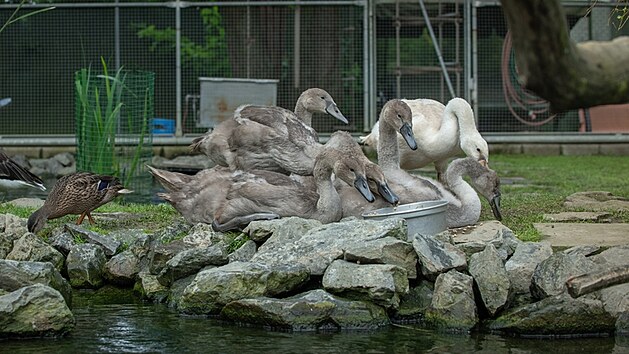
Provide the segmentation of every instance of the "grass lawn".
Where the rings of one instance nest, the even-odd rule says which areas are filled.
[[[629,157],[607,156],[537,156],[515,155],[492,155],[490,165],[496,170],[503,181],[501,188],[502,192],[501,202],[503,219],[503,224],[510,228],[521,240],[538,241],[541,237],[533,227],[533,223],[543,221],[543,215],[547,213],[556,213],[567,210],[563,206],[564,199],[570,194],[581,191],[607,191],[619,196],[629,198]],[[139,214],[140,217],[128,220],[99,221],[96,226],[89,226],[92,230],[105,233],[110,229],[131,228],[139,228],[151,232],[172,224],[174,219],[182,217],[168,204],[128,204],[113,202],[100,208],[95,212],[127,212]],[[0,204],[0,213],[12,213],[26,218],[32,213],[33,209],[14,207]],[[76,216],[68,216],[55,220],[51,220],[43,232],[44,237],[53,227],[66,222],[76,222]],[[487,202],[482,197],[483,205],[481,220],[492,220],[493,216]],[[612,217],[616,222],[629,222],[629,212],[615,211]],[[85,222],[84,227],[90,225]]]
[[[516,155],[491,155],[490,160],[491,168],[497,171],[502,180],[501,189],[502,195],[501,200],[503,224],[513,230],[520,239],[530,241],[538,241],[541,237],[533,227],[533,223],[543,221],[543,214],[567,211],[563,206],[564,199],[571,194],[582,191],[607,191],[617,196],[629,198],[629,157],[615,156],[538,156]],[[616,222],[629,222],[629,212],[617,211],[611,216]],[[489,220],[493,218],[488,204],[484,200],[481,220]]]

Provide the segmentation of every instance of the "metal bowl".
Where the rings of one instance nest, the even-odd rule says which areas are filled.
[[[435,201],[425,201],[399,205],[395,207],[382,208],[363,213],[362,215],[364,219],[377,220],[382,220],[391,217],[399,217],[403,218],[407,221],[408,231],[408,235],[411,236],[417,233],[424,235],[435,235],[447,229],[446,216],[446,211],[448,202],[445,200],[437,200]]]

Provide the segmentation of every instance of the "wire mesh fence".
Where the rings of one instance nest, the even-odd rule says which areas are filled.
[[[76,112],[76,170],[119,176],[124,185],[137,189],[146,184],[140,183],[140,176],[146,176],[146,164],[150,162],[152,157],[152,130],[154,111],[154,73],[141,71],[128,71],[120,69],[114,72],[108,72],[104,63],[102,72],[88,67],[75,72]]]
[[[351,124],[341,126],[331,117],[323,116],[313,122],[314,128],[323,134],[339,129],[360,133],[368,130],[377,118],[378,107],[390,98],[431,98],[446,102],[451,96],[444,71],[449,78],[455,95],[465,97],[473,103],[481,132],[504,133],[532,131],[550,133],[583,130],[583,115],[576,111],[552,116],[544,102],[522,89],[508,39],[506,26],[500,6],[494,1],[426,1],[426,17],[418,1],[303,1],[270,1],[174,2],[121,2],[70,3],[50,2],[57,8],[11,24],[0,35],[0,99],[11,98],[11,103],[0,108],[0,134],[40,136],[74,135],[76,131],[74,92],[74,73],[80,69],[99,66],[101,56],[110,68],[155,72],[153,120],[169,125],[178,118],[182,134],[198,135],[208,130],[201,113],[201,78],[231,78],[255,80],[276,80],[276,104],[292,110],[300,93],[311,87],[322,87],[333,96]],[[590,4],[566,2],[566,10],[573,38],[577,40],[605,40],[627,33],[627,29],[619,31],[608,23],[610,4],[597,2],[591,14],[584,16]],[[0,23],[4,23],[16,8],[15,2],[0,3]],[[32,11],[48,4],[29,4],[20,11]],[[172,129],[153,128],[159,134],[173,134]],[[436,55],[435,42],[442,56]]]

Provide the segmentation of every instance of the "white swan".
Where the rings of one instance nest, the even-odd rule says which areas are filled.
[[[400,148],[400,167],[407,170],[416,169],[434,162],[439,180],[443,181],[443,176],[450,158],[464,153],[468,156],[473,157],[485,164],[489,163],[489,151],[487,143],[476,129],[473,112],[469,104],[463,98],[454,98],[445,106],[437,101],[429,99],[401,100],[408,104],[413,114],[414,135],[418,145],[418,150],[410,150],[402,140],[402,137],[398,137],[398,144]],[[377,121],[370,134],[365,137],[361,137],[361,142],[367,149],[372,148],[377,150],[379,139],[379,125]]]
[[[298,99],[293,113],[277,106],[267,106],[245,105],[238,108],[235,113],[234,119],[228,119],[222,122],[211,131],[201,137],[195,138],[190,146],[191,151],[203,153],[209,157],[215,164],[235,169],[266,168],[278,171],[283,170],[274,163],[266,167],[263,163],[250,161],[245,157],[239,156],[240,143],[249,144],[255,149],[254,155],[256,160],[272,154],[273,147],[265,145],[264,138],[267,134],[270,134],[267,144],[276,142],[280,139],[289,140],[291,131],[285,124],[296,126],[296,121],[301,121],[302,125],[307,128],[307,138],[318,142],[318,135],[311,127],[313,112],[326,113],[331,115],[344,123],[348,123],[331,96],[324,89],[312,88],[303,92]],[[233,143],[229,140],[235,135],[246,134],[254,134],[250,140],[244,140],[248,137],[239,136],[240,140]],[[241,125],[252,123],[251,127],[241,128]]]
[[[380,117],[379,133],[380,137],[378,148],[378,160],[391,188],[400,198],[400,203],[404,204],[421,201],[446,199],[448,203],[446,217],[448,227],[455,227],[473,224],[477,222],[480,216],[481,206],[480,200],[474,188],[488,200],[497,219],[501,220],[500,207],[500,180],[495,172],[482,164],[474,158],[470,157],[453,161],[445,172],[445,185],[434,180],[413,175],[400,168],[397,135],[400,124],[400,118],[393,114],[390,107],[408,105],[400,100],[390,100],[384,107]],[[470,177],[471,187],[462,177],[466,175]],[[375,206],[369,206],[365,206],[365,210],[370,210]]]

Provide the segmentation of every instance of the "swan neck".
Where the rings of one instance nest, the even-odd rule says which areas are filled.
[[[332,174],[333,172],[331,167],[326,166],[325,168],[318,168],[313,172],[319,198],[316,205],[319,216],[319,220],[325,223],[339,220],[342,216],[341,201],[337,191],[332,180]]]
[[[297,104],[296,104],[294,112],[299,119],[308,126],[312,126],[312,119],[313,113],[307,110],[306,108],[301,101],[302,100],[298,100]]]
[[[396,168],[399,169],[399,151],[397,139],[397,132],[390,125],[385,122],[381,121],[379,125],[379,140],[377,148],[378,160],[378,164],[384,169]]]

